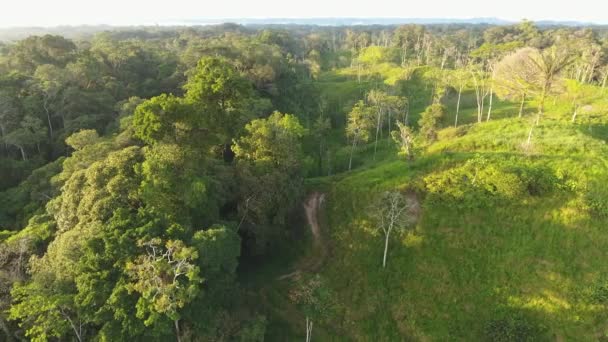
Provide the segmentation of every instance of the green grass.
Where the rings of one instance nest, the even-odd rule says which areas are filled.
[[[392,157],[335,180],[328,201],[328,225],[334,245],[331,261],[323,272],[339,295],[343,310],[330,323],[353,340],[481,340],[490,321],[502,317],[504,311],[523,315],[549,339],[593,340],[606,333],[608,309],[590,299],[592,290],[598,280],[608,274],[605,251],[608,246],[607,219],[589,212],[585,199],[590,182],[608,182],[608,150],[603,139],[589,134],[579,126],[548,118],[542,121],[533,140],[534,151],[531,155],[522,151],[521,144],[526,138],[530,123],[527,119],[504,119],[467,127],[457,136],[442,132],[445,139],[434,144],[413,165]],[[423,198],[423,215],[414,230],[392,239],[387,269],[381,269],[382,238],[366,233],[365,226],[370,225],[369,208],[372,197],[382,190],[407,186],[415,187],[425,193],[425,178],[462,166],[464,161],[480,155],[493,164],[551,172],[560,179],[550,192],[540,195],[525,194],[516,199],[476,197],[471,192],[472,199],[483,202],[480,207],[464,209],[448,201],[430,201],[430,194]]]
[[[608,190],[604,190],[608,180],[608,98],[600,96],[600,89],[590,89],[589,103],[572,124],[572,101],[567,94],[547,100],[546,112],[538,126],[533,126],[537,104],[529,100],[522,118],[518,118],[519,104],[494,98],[491,120],[487,122],[477,123],[476,99],[470,89],[463,94],[458,128],[453,128],[456,94],[448,94],[444,101],[448,111],[438,141],[424,148],[412,164],[397,157],[396,150],[386,135],[380,140],[375,158],[373,141],[357,148],[353,162],[355,169],[347,173],[349,149],[339,128],[333,131],[329,140],[334,151],[334,173],[329,177],[308,178],[307,189],[327,192],[324,230],[331,247],[331,253],[321,273],[337,296],[338,310],[327,321],[315,323],[314,339],[334,341],[401,341],[406,340],[439,341],[479,341],[487,338],[489,330],[495,335],[511,328],[528,335],[529,340],[562,340],[593,341],[608,337],[608,304],[597,299],[600,285],[608,279]],[[370,234],[372,204],[375,197],[384,190],[414,188],[423,207],[418,223],[404,234],[395,234],[390,242],[387,269],[381,269],[383,241],[381,236]],[[322,75],[319,81],[333,99],[344,103],[358,99],[366,87],[395,73],[391,68],[381,67],[368,72],[361,85],[353,79],[352,70],[340,70]],[[278,308],[273,317],[268,341],[301,339],[304,328],[286,298],[288,287],[284,284],[272,284],[274,308]],[[412,122],[416,121],[425,105],[411,107]],[[419,84],[417,90],[426,98],[425,87]],[[533,132],[530,146],[526,144],[531,127]],[[419,81],[426,79],[423,69]],[[305,260],[311,251],[301,254]]]

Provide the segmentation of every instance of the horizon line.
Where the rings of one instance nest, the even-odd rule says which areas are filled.
[[[183,26],[206,26],[226,24],[239,24],[244,26],[251,25],[245,21],[288,21],[279,25],[299,24],[291,21],[338,20],[351,20],[372,21],[376,20],[395,21],[394,23],[349,24],[353,26],[384,25],[388,26],[398,24],[400,24],[396,21],[403,21],[404,25],[408,21],[427,21],[419,24],[485,24],[498,26],[516,24],[521,22],[528,21],[535,23],[546,23],[560,25],[570,24],[586,26],[608,26],[608,22],[600,22],[584,20],[568,19],[531,19],[527,18],[515,19],[509,19],[491,16],[487,17],[469,17],[465,18],[445,17],[392,17],[380,16],[376,17],[334,16],[296,17],[280,16],[274,17],[211,17],[189,18],[169,18],[152,21],[147,21],[139,23],[91,23],[39,25],[35,24],[2,26],[0,23],[0,29],[35,29],[42,28],[46,29],[70,27],[102,27],[104,26],[122,28],[126,27]],[[322,25],[311,23],[304,25],[317,26],[350,26],[337,23],[333,25]],[[483,22],[487,20],[490,22]]]

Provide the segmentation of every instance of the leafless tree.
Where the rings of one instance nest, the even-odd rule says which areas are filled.
[[[392,232],[396,230],[400,231],[406,228],[415,221],[414,211],[417,206],[415,199],[408,196],[404,196],[400,191],[385,191],[377,201],[373,209],[375,218],[378,225],[376,229],[382,232],[385,240],[382,267],[386,267],[389,240]]]

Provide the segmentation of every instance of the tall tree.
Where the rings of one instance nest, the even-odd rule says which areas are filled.
[[[367,142],[369,139],[370,131],[374,124],[373,119],[374,111],[365,105],[363,101],[357,102],[348,115],[348,122],[346,128],[346,136],[352,140],[351,150],[350,154],[348,170],[352,170],[352,162],[353,156],[357,143],[362,142]]]
[[[239,185],[239,215],[244,218],[243,232],[251,238],[247,243],[248,251],[257,254],[265,251],[283,233],[289,215],[300,199],[303,184],[301,140],[307,133],[294,115],[275,112],[266,119],[255,119],[246,125],[244,135],[234,141],[233,148],[237,165],[237,178]]]
[[[445,108],[442,104],[436,103],[427,107],[421,115],[419,122],[420,129],[420,133],[425,140],[429,143],[436,141],[437,137],[437,132],[441,120],[445,115]]]
[[[528,56],[529,64],[537,74],[534,78],[536,87],[539,88],[538,103],[538,114],[536,120],[537,126],[540,121],[541,117],[544,113],[545,103],[547,95],[551,93],[556,84],[556,80],[564,68],[568,66],[572,61],[571,53],[567,47],[561,46],[554,46],[543,51],[533,50]]]

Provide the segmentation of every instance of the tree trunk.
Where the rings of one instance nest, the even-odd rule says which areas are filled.
[[[373,160],[375,160],[376,156],[378,140],[378,136],[379,134],[381,121],[382,111],[378,111],[377,116],[377,125],[376,129],[375,140],[374,151]]]
[[[455,126],[453,127],[457,127],[458,123],[459,110],[460,106],[461,99],[462,87],[463,89],[462,84],[459,88],[457,104],[455,120]]]
[[[354,137],[353,140],[353,144],[351,148],[351,150],[349,162],[349,166],[348,170],[351,171],[352,167],[352,160],[354,151],[356,144],[356,137]]]
[[[519,118],[521,118],[523,113],[524,105],[526,97],[526,94],[524,93],[523,92],[521,101],[520,105],[519,114]]]
[[[527,145],[528,149],[530,147],[531,141],[534,125],[530,128],[530,130],[528,136],[526,145]]]
[[[386,264],[387,256],[388,246],[390,234],[390,229],[385,236],[385,244],[384,248],[383,263],[383,268],[385,268]]]
[[[312,330],[313,326],[313,322],[307,315],[306,317],[306,342],[310,342],[311,340]]]
[[[176,334],[176,336],[177,342],[181,342],[181,334],[179,326],[179,320],[175,320],[174,323]]]
[[[47,101],[49,101],[45,98],[43,101],[43,107],[46,113],[49,130],[50,137],[52,140],[53,136],[53,128],[50,115],[50,110],[49,112]]]
[[[319,160],[318,165],[319,171],[319,175],[323,174],[322,173],[323,162],[322,161],[323,157],[323,153],[324,139],[320,139],[319,146]]]
[[[0,124],[0,140],[3,141],[4,150],[7,156],[8,156],[8,146],[6,142],[4,141],[5,131],[4,125]]]
[[[546,98],[546,94],[547,86],[545,85],[543,85],[543,87],[540,98],[538,112],[535,124],[538,125],[540,121],[540,119],[544,112],[544,107]]]
[[[491,116],[492,107],[493,101],[493,84],[492,87],[490,89],[490,97],[489,106],[488,110],[487,117],[486,121],[489,121]]]
[[[15,341],[14,340],[13,336],[4,319],[1,315],[0,317],[0,330],[2,330],[6,336],[6,341],[9,342]]]
[[[26,161],[27,159],[26,152],[25,154],[25,149],[21,146],[17,146],[19,149],[21,153],[23,161]]]
[[[478,119],[478,122],[481,123],[483,119],[483,115],[484,109],[485,98],[486,94],[482,94],[481,102],[481,106]]]
[[[390,138],[392,130],[391,119],[391,112],[389,109],[388,114],[388,137]],[[390,139],[388,139],[389,141],[389,145],[390,143]]]
[[[575,123],[575,122],[577,115],[578,110],[578,106],[575,102],[574,105],[574,109],[571,121],[573,122],[571,123]]]
[[[83,342],[82,337],[82,325],[80,321],[79,326],[77,329],[72,319],[70,318],[68,314],[64,313],[62,309],[61,312],[66,319],[67,319],[71,326],[79,342]]]
[[[608,80],[608,70],[604,76],[602,83],[602,90],[604,90],[606,86],[606,84]]]

